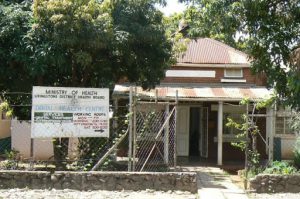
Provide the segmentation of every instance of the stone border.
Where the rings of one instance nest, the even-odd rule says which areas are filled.
[[[140,190],[150,189],[163,191],[174,190],[188,191],[192,193],[197,193],[197,187],[196,172],[170,172],[166,173],[154,172],[143,172],[139,173],[121,172],[56,172],[52,173],[44,171],[1,171],[0,173],[0,189],[20,188],[43,189],[71,189],[87,191],[90,190],[131,190],[135,191]]]
[[[300,174],[286,175],[265,174],[259,174],[254,178],[250,180],[250,189],[255,192],[260,193],[275,193],[284,192],[288,193],[288,192],[292,193],[296,193],[300,192]]]

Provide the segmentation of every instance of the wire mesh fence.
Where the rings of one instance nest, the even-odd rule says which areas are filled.
[[[124,136],[126,133],[128,128],[127,115],[126,117],[128,106],[118,107],[119,111],[115,111],[109,122],[110,134],[109,138],[103,137],[91,137],[79,138],[75,137],[63,138],[31,138],[31,121],[19,120],[11,120],[11,137],[4,139],[0,139],[1,158],[0,169],[13,169],[36,170],[72,170],[87,171],[91,169],[104,154],[122,138],[122,142],[117,146],[98,169],[99,170],[127,170],[127,162],[121,161],[123,156],[127,156],[128,149],[128,136]],[[68,130],[68,126],[62,123],[64,130]],[[44,128],[45,134],[50,129]],[[115,114],[118,112],[123,112],[119,114]]]
[[[128,105],[115,107],[111,107],[113,114],[110,119],[109,123],[110,133],[109,138],[101,137],[74,137],[52,138],[31,138],[32,124],[30,120],[11,120],[11,137],[7,140],[0,140],[0,149],[3,149],[2,158],[0,161],[0,169],[39,170],[59,170],[82,171],[98,170],[109,171],[170,171],[176,165],[175,142],[176,117],[175,106],[168,103],[138,103],[134,105],[131,113],[128,113]],[[68,131],[68,125],[62,120],[58,131]],[[45,125],[43,130],[46,135],[50,129]],[[134,135],[130,140],[130,133]]]
[[[174,105],[171,109],[169,103],[163,104],[140,103],[136,105],[135,110],[134,118],[136,118],[134,124],[136,132],[134,137],[133,158],[134,156],[133,170],[138,171],[167,171],[175,167],[175,135],[176,119],[175,109]]]
[[[0,153],[2,156],[5,155],[5,154],[8,150],[9,152],[11,148],[11,137],[7,137],[5,138],[1,138],[0,141]]]

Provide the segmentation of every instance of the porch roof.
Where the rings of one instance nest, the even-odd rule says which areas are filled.
[[[264,87],[256,87],[248,86],[242,87],[230,86],[210,86],[188,87],[166,86],[158,86],[154,89],[148,90],[144,90],[140,87],[136,87],[137,93],[138,96],[143,99],[153,99],[157,96],[158,100],[175,100],[176,96],[176,91],[178,91],[178,99],[182,101],[239,101],[245,98],[248,98],[254,101],[271,98],[272,91]],[[130,85],[116,85],[113,92],[113,97],[117,98],[128,97],[130,89]],[[133,87],[133,91],[135,91],[135,87]]]

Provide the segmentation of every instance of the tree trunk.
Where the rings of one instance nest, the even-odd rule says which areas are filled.
[[[68,152],[69,138],[54,138],[53,140],[54,154],[54,158],[55,162],[56,170],[66,170],[67,163],[66,158],[68,154]]]

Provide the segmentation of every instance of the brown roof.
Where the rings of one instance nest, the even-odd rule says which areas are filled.
[[[144,98],[153,98],[157,95],[158,99],[166,99],[164,100],[171,99],[169,100],[175,99],[176,91],[178,92],[178,98],[181,100],[187,100],[196,99],[200,101],[206,101],[208,100],[213,101],[222,100],[235,101],[239,101],[245,98],[248,98],[252,100],[256,100],[267,99],[271,97],[272,91],[264,87],[230,87],[221,86],[213,87],[206,86],[198,87],[183,87],[159,86],[155,89],[148,90],[144,90],[140,87],[137,87],[137,93],[139,97]],[[130,88],[130,85],[116,85],[114,89],[113,96],[117,97],[118,96],[128,96]]]
[[[177,59],[177,63],[183,63],[204,64],[249,64],[248,58],[246,54],[227,45],[215,40],[207,38],[197,38],[199,39],[192,40],[188,43],[186,52],[181,54]]]

